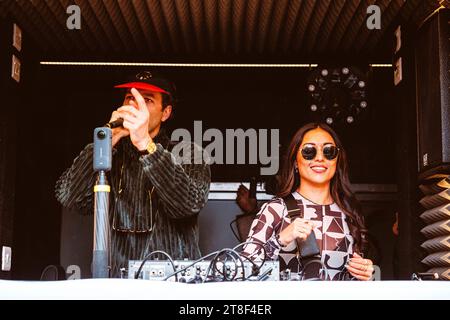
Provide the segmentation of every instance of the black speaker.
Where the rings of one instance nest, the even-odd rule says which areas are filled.
[[[437,170],[442,171],[442,167],[450,168],[450,136],[449,65],[450,44],[449,9],[439,11],[429,18],[419,29],[415,53],[416,57],[417,116],[418,134],[418,148],[419,170],[422,174],[429,171]]]

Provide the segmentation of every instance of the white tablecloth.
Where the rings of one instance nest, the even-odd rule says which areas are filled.
[[[366,282],[350,281],[346,282],[294,281],[289,282],[285,281],[281,282],[270,281],[262,282],[233,282],[194,284],[125,279],[87,279],[83,280],[75,280],[44,282],[38,281],[18,281],[0,280],[0,299],[123,299],[178,300],[280,300],[297,299],[301,300],[318,299],[385,299],[389,300],[404,299],[450,299],[450,282],[440,281],[380,281]]]

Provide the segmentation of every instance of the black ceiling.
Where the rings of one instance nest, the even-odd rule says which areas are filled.
[[[266,60],[275,59],[297,59],[317,57],[350,56],[362,55],[380,57],[388,57],[390,53],[390,36],[395,23],[404,22],[417,27],[440,5],[437,0],[249,0],[68,0],[3,0],[5,8],[26,33],[30,35],[42,50],[44,58],[118,59],[122,60],[139,59],[179,60],[194,61],[204,57],[219,61],[247,58]],[[367,7],[374,3],[381,8],[382,30],[370,30],[366,27]],[[80,30],[67,30],[66,23],[68,16],[65,9],[72,4],[80,6],[82,19]]]

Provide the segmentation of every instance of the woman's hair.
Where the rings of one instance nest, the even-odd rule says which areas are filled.
[[[367,244],[366,239],[366,235],[367,231],[364,225],[364,220],[360,213],[360,206],[350,188],[350,183],[348,175],[348,170],[347,157],[341,141],[334,130],[328,125],[321,123],[309,123],[300,128],[295,134],[286,153],[281,170],[280,181],[277,196],[284,197],[298,189],[300,182],[298,171],[295,170],[297,159],[297,155],[305,134],[309,131],[319,128],[329,133],[333,138],[336,145],[339,149],[339,154],[337,159],[336,172],[331,181],[330,186],[330,192],[333,199],[338,206],[345,213],[351,234],[355,240],[354,247],[354,251],[364,252]]]

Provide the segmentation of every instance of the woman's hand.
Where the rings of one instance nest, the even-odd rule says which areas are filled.
[[[299,218],[296,218],[293,222],[282,231],[280,232],[278,240],[282,246],[285,246],[291,242],[296,239],[303,241],[305,241],[313,229],[314,225],[312,221]]]
[[[367,281],[371,279],[374,270],[373,266],[373,262],[369,259],[364,259],[359,255],[357,253],[353,253],[353,257],[349,260],[346,266],[349,273],[357,279],[360,280]]]

